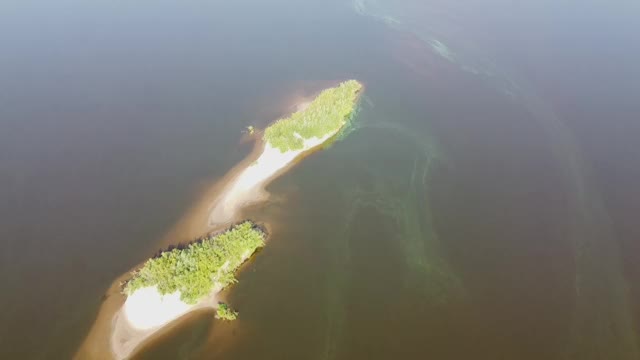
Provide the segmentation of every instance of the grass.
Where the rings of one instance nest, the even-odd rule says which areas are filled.
[[[231,321],[236,319],[238,315],[238,312],[234,310],[226,304],[221,302],[217,308],[215,317],[218,319]]]
[[[133,276],[125,285],[123,291],[126,295],[130,295],[137,290],[144,287],[155,286],[161,294],[168,294],[179,290],[181,294],[181,300],[188,304],[195,304],[202,298],[210,294],[216,282],[224,287],[237,281],[233,274],[243,262],[243,255],[250,255],[264,245],[265,234],[253,223],[247,221],[233,227],[227,231],[216,235],[207,237],[190,244],[183,248],[177,248],[167,251],[161,252],[159,256],[150,259],[139,269],[133,272]]]
[[[273,147],[278,149],[282,152],[293,150],[299,150],[303,148],[305,139],[309,139],[314,137],[321,138],[328,134],[336,131],[344,125],[355,108],[358,94],[362,86],[357,80],[348,80],[336,87],[323,90],[306,109],[293,113],[290,117],[277,120],[274,124],[268,127],[264,133],[264,140]]]

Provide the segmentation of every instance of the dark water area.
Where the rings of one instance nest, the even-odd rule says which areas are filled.
[[[300,98],[346,78],[356,78],[366,85],[359,112],[337,142],[300,163],[269,186],[272,200],[248,212],[252,218],[272,225],[270,242],[241,272],[238,283],[221,294],[241,315],[234,323],[221,323],[204,310],[151,342],[136,357],[142,359],[581,359],[640,359],[640,191],[640,79],[639,6],[638,2],[542,1],[526,5],[500,0],[474,1],[464,5],[438,0],[337,0],[321,2],[118,1],[62,2],[10,1],[0,5],[0,297],[0,359],[65,359],[73,357],[92,325],[111,281],[156,252],[159,242],[204,190],[250,153],[251,145],[240,142],[245,125],[262,127],[289,111]]]

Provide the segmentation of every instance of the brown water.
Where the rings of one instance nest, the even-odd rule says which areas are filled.
[[[474,1],[465,5],[439,0],[292,2],[142,1],[130,2],[61,0],[56,2],[14,1],[0,6],[0,209],[0,359],[68,359],[75,353],[95,320],[104,295],[114,279],[155,252],[167,234],[205,191],[251,151],[251,144],[240,142],[245,125],[263,126],[288,111],[302,98],[337,80],[356,77],[368,86],[355,122],[332,147],[309,157],[270,186],[273,200],[248,215],[273,227],[270,244],[241,272],[239,283],[221,294],[241,313],[236,323],[219,323],[210,312],[198,313],[142,350],[140,359],[614,359],[640,359],[640,253],[639,192],[640,84],[639,5],[635,2],[539,2],[524,6],[501,0]]]

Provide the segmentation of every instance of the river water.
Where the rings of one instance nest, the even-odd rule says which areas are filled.
[[[238,283],[221,294],[241,315],[233,324],[215,321],[211,312],[200,312],[152,342],[137,357],[141,359],[580,359],[634,360],[640,358],[640,191],[640,80],[639,3],[632,1],[539,1],[526,5],[503,0],[471,1],[464,5],[444,0],[336,0],[301,3],[290,0],[262,1],[23,1],[8,1],[0,5],[0,263],[0,359],[67,359],[74,355],[92,326],[111,282],[157,251],[169,231],[206,190],[252,151],[252,144],[241,141],[244,126],[264,127],[319,90],[351,77],[367,85],[356,118],[335,144],[307,158],[270,185],[271,201],[250,210],[249,217],[272,226],[270,242],[241,272]]]

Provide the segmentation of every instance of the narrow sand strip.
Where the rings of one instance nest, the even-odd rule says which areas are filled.
[[[287,166],[301,154],[314,148],[322,144],[337,133],[339,129],[320,138],[316,137],[304,140],[304,146],[302,150],[290,151],[283,153],[278,149],[266,144],[262,153],[254,163],[242,171],[228,186],[221,194],[219,198],[214,205],[209,218],[209,224],[222,224],[231,221],[239,209],[253,202],[259,201],[264,198],[263,191],[264,186],[281,170]]]

